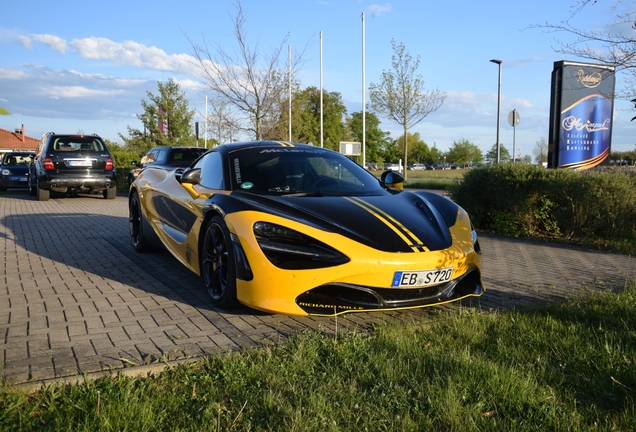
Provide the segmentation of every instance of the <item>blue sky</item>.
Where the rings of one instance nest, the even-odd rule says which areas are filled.
[[[576,0],[524,2],[505,0],[460,1],[274,0],[242,0],[249,40],[266,48],[276,46],[288,32],[293,51],[308,45],[307,60],[301,73],[302,87],[320,85],[320,56],[319,31],[323,33],[323,87],[327,91],[340,93],[349,113],[362,110],[362,16],[365,12],[366,58],[366,84],[378,82],[382,70],[391,68],[391,38],[404,44],[410,53],[421,58],[419,71],[428,89],[438,88],[448,93],[444,106],[409,131],[419,133],[426,142],[445,152],[455,140],[467,139],[486,151],[496,142],[497,88],[498,67],[488,60],[502,59],[501,143],[512,152],[513,130],[506,120],[509,112],[516,108],[521,119],[516,131],[516,148],[522,155],[531,154],[537,140],[548,137],[550,77],[555,60],[581,60],[555,53],[555,37],[567,42],[573,38],[566,34],[552,34],[532,26],[567,19]],[[12,130],[24,124],[27,135],[38,138],[47,131],[96,133],[119,143],[118,131],[126,135],[126,126],[143,127],[134,115],[142,112],[140,101],[148,90],[157,94],[157,80],[175,79],[187,95],[192,108],[204,113],[206,91],[193,60],[190,40],[199,43],[205,38],[232,50],[232,4],[226,0],[190,1],[58,1],[3,0],[0,22],[0,105],[12,112],[10,116],[0,116],[0,128]],[[616,101],[612,151],[630,151],[636,149],[636,124],[629,121],[635,114],[629,102]],[[606,0],[587,8],[574,21],[585,29],[603,29],[616,18],[615,0]],[[397,138],[401,133],[399,126],[385,119],[380,126]],[[624,79],[618,75],[617,90]]]

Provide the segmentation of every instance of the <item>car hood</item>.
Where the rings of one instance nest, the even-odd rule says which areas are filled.
[[[337,233],[379,250],[390,252],[410,252],[444,250],[452,244],[449,228],[455,223],[459,207],[453,202],[436,194],[423,192],[419,193],[406,192],[368,196],[263,196],[237,191],[229,195],[217,196],[219,199],[232,201],[223,203],[214,203],[227,211],[253,210],[273,214],[325,230]]]

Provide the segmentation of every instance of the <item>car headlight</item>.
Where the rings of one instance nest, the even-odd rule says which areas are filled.
[[[471,223],[471,228],[472,240],[475,252],[476,252],[479,254],[481,254],[481,250],[479,242],[477,233]]]
[[[338,265],[348,262],[349,258],[327,245],[315,239],[296,231],[279,225],[263,222],[256,222],[253,227],[254,234],[261,249],[269,261],[277,267],[289,270],[324,268]]]
[[[3,169],[1,173],[3,174],[1,175],[7,176],[11,175],[11,171],[7,169]]]

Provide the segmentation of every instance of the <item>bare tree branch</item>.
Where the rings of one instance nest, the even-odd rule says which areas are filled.
[[[541,28],[550,33],[564,33],[575,37],[573,42],[564,42],[555,38],[557,46],[554,50],[559,53],[573,56],[593,62],[614,66],[617,71],[623,71],[627,77],[627,84],[616,97],[627,99],[633,99],[636,95],[636,31],[636,24],[634,20],[634,12],[627,11],[619,12],[618,7],[626,4],[619,1],[613,7],[616,11],[615,20],[607,25],[604,30],[586,30],[574,25],[575,18],[586,9],[606,3],[595,0],[579,0],[570,8],[570,15],[567,19],[556,24],[549,23],[531,26],[533,28]]]
[[[240,1],[236,0],[233,4],[235,8],[233,34],[237,47],[233,53],[216,44],[209,48],[204,36],[202,46],[189,39],[203,79],[210,90],[216,95],[224,99],[237,110],[243,114],[248,121],[240,127],[256,139],[260,139],[268,133],[263,128],[265,118],[272,116],[279,107],[288,85],[289,75],[286,58],[283,58],[283,50],[289,39],[288,33],[279,44],[267,52],[261,50],[258,40],[252,47],[248,42],[243,9]],[[293,81],[304,61],[305,48],[296,52],[291,61],[291,73]]]

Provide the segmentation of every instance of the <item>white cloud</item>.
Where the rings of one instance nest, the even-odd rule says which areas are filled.
[[[185,54],[174,54],[170,55],[161,49],[154,46],[150,47],[144,45],[133,41],[126,41],[119,43],[105,38],[93,37],[81,39],[74,39],[68,44],[82,57],[92,59],[100,59],[109,60],[119,64],[133,66],[150,69],[179,72],[194,75],[196,70],[196,60],[192,56]]]
[[[17,38],[18,42],[24,47],[30,50],[34,49],[33,48],[33,44],[30,38],[26,36],[22,35],[18,35]]]
[[[11,69],[4,68],[0,68],[0,79],[10,79],[8,80],[24,79],[28,77],[28,75],[22,71]]]
[[[59,52],[64,54],[66,50],[66,41],[60,37],[48,34],[31,34],[30,37],[34,40],[44,44],[48,46],[55,51]]]
[[[368,7],[367,10],[370,15],[374,17],[379,16],[385,15],[386,13],[391,12],[391,6],[390,4],[382,5],[373,4]]]
[[[44,93],[56,98],[86,98],[90,97],[93,98],[98,97],[113,96],[124,93],[123,91],[103,90],[90,89],[85,87],[77,86],[53,86],[43,89]]]

